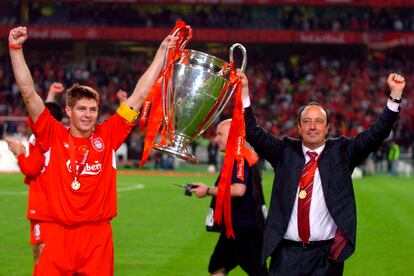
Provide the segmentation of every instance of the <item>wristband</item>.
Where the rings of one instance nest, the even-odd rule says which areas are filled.
[[[131,123],[136,120],[136,119],[138,116],[138,112],[137,112],[131,108],[124,102],[118,107],[118,108],[116,112],[130,123]]]
[[[209,195],[210,187],[207,187],[206,195]]]
[[[18,50],[22,49],[22,45],[16,44],[9,44],[8,46],[9,48],[14,50]]]
[[[402,98],[398,99],[396,99],[391,96],[388,97],[392,102],[400,104],[402,102]]]

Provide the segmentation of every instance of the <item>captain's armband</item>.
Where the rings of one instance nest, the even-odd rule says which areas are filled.
[[[123,101],[116,111],[119,115],[125,119],[130,123],[131,123],[136,120],[138,116],[138,112],[137,112],[126,104]]]

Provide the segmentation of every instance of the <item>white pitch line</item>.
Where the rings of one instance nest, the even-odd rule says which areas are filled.
[[[144,184],[134,184],[134,185],[123,187],[121,187],[117,188],[117,192],[122,192],[136,190],[142,189],[144,188]]]
[[[117,188],[117,192],[122,192],[135,190],[139,190],[144,188],[144,184],[134,184],[134,185],[123,187]],[[26,191],[0,191],[0,196],[27,196],[28,192]]]

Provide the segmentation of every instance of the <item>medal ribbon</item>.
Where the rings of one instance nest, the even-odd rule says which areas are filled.
[[[68,141],[69,145],[70,165],[71,170],[74,181],[77,181],[85,166],[88,155],[90,150],[88,144],[88,147],[84,153],[81,161],[78,166],[76,163],[76,151],[72,135],[71,134],[69,130]],[[93,131],[89,137],[89,141],[91,141],[93,136]]]

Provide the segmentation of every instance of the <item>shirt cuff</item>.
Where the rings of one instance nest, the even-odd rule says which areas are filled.
[[[250,106],[251,105],[250,98],[251,97],[244,97],[243,99],[242,97],[243,108],[246,108]]]
[[[395,112],[399,112],[399,105],[401,104],[397,103],[396,103],[392,101],[389,98],[387,102],[387,106],[391,111]]]
[[[23,160],[25,158],[25,154],[23,153],[21,153],[17,155],[16,158],[19,162]]]

